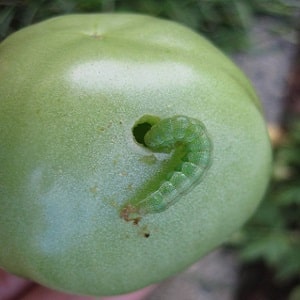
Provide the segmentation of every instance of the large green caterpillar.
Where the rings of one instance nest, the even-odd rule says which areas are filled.
[[[170,151],[180,149],[181,156],[180,163],[168,174],[163,182],[159,185],[158,189],[151,193],[143,199],[137,202],[129,202],[124,205],[121,211],[121,217],[128,221],[133,221],[138,222],[142,215],[162,212],[172,205],[177,202],[180,197],[190,191],[196,185],[200,182],[205,172],[209,167],[211,163],[212,149],[212,142],[203,123],[196,119],[181,115],[177,115],[159,121],[151,127],[149,131],[145,134],[144,139],[145,145],[154,152],[164,152],[169,153]]]

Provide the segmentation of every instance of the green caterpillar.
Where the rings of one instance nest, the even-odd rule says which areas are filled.
[[[180,163],[167,175],[165,180],[159,185],[158,189],[151,193],[143,199],[135,203],[128,203],[121,209],[121,216],[127,221],[133,221],[138,222],[142,215],[162,212],[179,200],[181,196],[187,193],[196,185],[200,182],[207,169],[210,167],[212,158],[212,142],[203,123],[199,120],[181,115],[177,115],[169,118],[163,119],[154,124],[145,135],[144,140],[146,146],[154,152],[164,152],[168,153],[173,150],[180,148],[182,155]]]

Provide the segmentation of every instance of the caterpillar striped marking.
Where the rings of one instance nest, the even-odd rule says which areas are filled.
[[[133,221],[136,225],[143,215],[163,212],[178,201],[182,196],[192,190],[201,180],[211,164],[212,158],[212,142],[203,123],[196,119],[181,115],[178,115],[160,120],[153,125],[147,132],[144,137],[144,142],[147,148],[155,152],[162,152],[169,153],[173,151],[174,155],[180,155],[179,162],[172,171],[168,173],[164,181],[160,183],[157,189],[139,201],[128,201],[121,209],[120,217],[127,221]]]

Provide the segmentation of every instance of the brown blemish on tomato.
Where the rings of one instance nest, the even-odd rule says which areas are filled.
[[[133,184],[129,184],[127,187],[127,190],[132,191],[133,191]]]
[[[93,37],[95,39],[99,40],[103,39],[103,35],[95,33],[90,36]]]
[[[150,236],[150,232],[147,225],[142,225],[144,226],[140,227],[140,231],[139,233],[142,237],[147,238],[151,237]]]
[[[141,219],[141,217],[138,213],[138,212],[137,208],[130,204],[129,204],[123,208],[122,209],[120,213],[120,217],[124,219],[125,221],[130,222],[132,221],[134,225],[138,225]]]

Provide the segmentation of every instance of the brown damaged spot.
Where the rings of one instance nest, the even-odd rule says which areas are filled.
[[[134,184],[130,184],[127,186],[127,190],[132,191],[134,190],[133,185]]]
[[[103,39],[103,35],[95,33],[91,35],[92,38],[100,40]]]
[[[139,234],[143,237],[145,238],[149,238],[150,236],[150,232],[147,225],[143,225],[140,229],[140,230]]]
[[[141,217],[139,213],[138,214],[138,209],[130,204],[129,204],[123,208],[122,209],[120,213],[120,217],[124,219],[125,221],[129,222],[133,222],[134,225],[138,225],[139,221],[140,223]]]
[[[93,196],[96,196],[98,192],[98,186],[96,185],[92,187],[91,186],[89,190],[92,195],[93,193]]]
[[[150,236],[150,232],[147,225],[139,226],[139,222],[140,222],[142,218],[137,208],[129,204],[127,206],[122,209],[119,216],[127,222],[132,222],[132,224],[138,226],[139,229],[138,234],[143,237],[145,238],[149,238]]]

